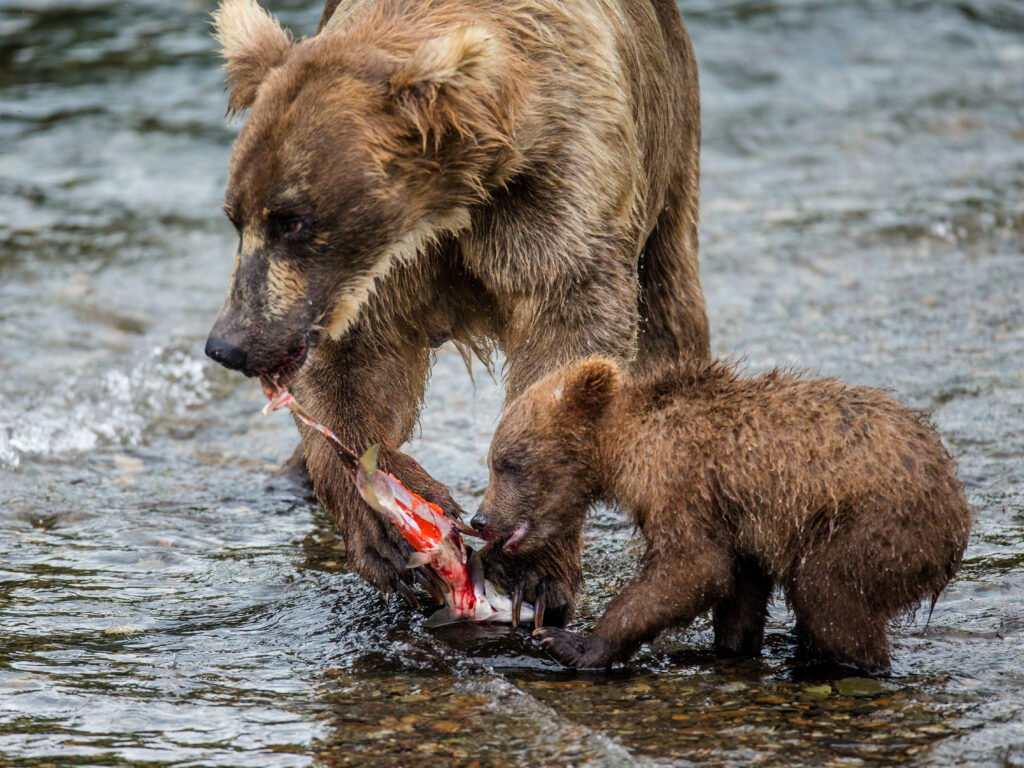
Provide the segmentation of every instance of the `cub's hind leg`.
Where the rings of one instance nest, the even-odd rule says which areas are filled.
[[[787,588],[787,597],[795,614],[801,643],[811,653],[828,661],[856,668],[870,675],[884,675],[891,671],[886,626],[890,615],[870,602],[851,572],[839,560],[823,555],[808,555],[798,567]]]
[[[768,604],[774,584],[772,579],[753,558],[738,557],[733,566],[733,591],[713,607],[713,622],[716,650],[721,656],[758,656],[762,649]]]

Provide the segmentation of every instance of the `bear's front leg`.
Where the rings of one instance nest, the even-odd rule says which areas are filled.
[[[357,453],[379,442],[379,467],[397,477],[405,487],[439,506],[448,516],[461,518],[462,511],[454,501],[445,485],[432,478],[414,459],[397,449],[412,431],[429,370],[429,347],[406,346],[390,348],[355,331],[339,342],[325,341],[289,387],[298,402]],[[348,567],[384,593],[399,591],[413,603],[408,586],[416,576],[406,569],[412,551],[395,526],[362,501],[350,476],[332,448],[317,431],[299,423],[306,461],[317,497],[331,513],[345,540]]]
[[[506,407],[530,385],[565,363],[599,353],[625,362],[634,355],[636,336],[636,280],[626,264],[617,262],[618,256],[592,254],[583,261],[616,265],[576,281],[571,281],[565,291],[544,291],[543,296],[523,297],[511,315],[503,339],[508,371]],[[512,592],[521,593],[524,600],[533,603],[545,625],[562,625],[572,617],[578,592],[583,583],[582,558],[584,516],[580,515],[578,520],[564,526],[557,537],[550,537],[526,554],[509,555],[499,546],[490,544],[482,552],[484,570],[490,580]],[[597,251],[614,246],[605,242]]]
[[[416,602],[407,587],[415,582],[427,584],[406,566],[413,551],[393,524],[367,505],[360,497],[351,478],[332,449],[317,432],[302,425],[303,438],[315,491],[318,498],[331,513],[345,541],[348,567],[382,592],[399,591],[412,605]],[[447,516],[461,519],[461,510],[445,486],[432,478],[410,457],[381,441],[378,462],[380,469],[393,475],[408,489],[440,507]],[[377,441],[367,438],[360,441],[345,437],[358,452]]]

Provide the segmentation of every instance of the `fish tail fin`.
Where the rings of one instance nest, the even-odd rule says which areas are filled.
[[[458,622],[464,618],[462,613],[449,606],[445,606],[434,613],[424,621],[423,626],[427,628],[434,628]]]

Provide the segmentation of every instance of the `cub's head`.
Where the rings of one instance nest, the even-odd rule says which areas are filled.
[[[526,555],[580,529],[587,510],[599,490],[594,470],[595,426],[598,419],[604,414],[619,388],[619,373],[615,362],[594,356],[561,368],[527,389],[506,410],[493,437],[489,453],[490,480],[477,514],[472,522],[485,538],[501,542],[505,552]]]
[[[230,113],[250,112],[233,149],[224,209],[238,233],[239,242],[227,298],[207,341],[208,356],[247,375],[292,375],[303,363],[309,350],[325,335],[341,338],[373,295],[375,281],[400,261],[411,259],[433,239],[468,226],[467,207],[482,198],[501,154],[511,152],[513,126],[521,100],[518,61],[504,37],[478,25],[378,18],[297,42],[252,0],[224,0],[213,21],[226,61]]]

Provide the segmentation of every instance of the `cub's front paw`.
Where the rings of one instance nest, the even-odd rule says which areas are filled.
[[[556,550],[543,549],[537,558],[515,555],[504,552],[500,544],[492,541],[487,543],[481,550],[484,572],[490,581],[503,587],[512,595],[514,606],[525,602],[534,605],[536,615],[535,626],[550,625],[563,626],[573,616],[576,594],[582,583],[582,577],[577,558],[565,556]]]
[[[602,638],[591,635],[582,635],[554,627],[543,627],[534,632],[544,649],[563,665],[583,669],[602,669],[610,666],[614,658],[614,649],[612,644]]]

